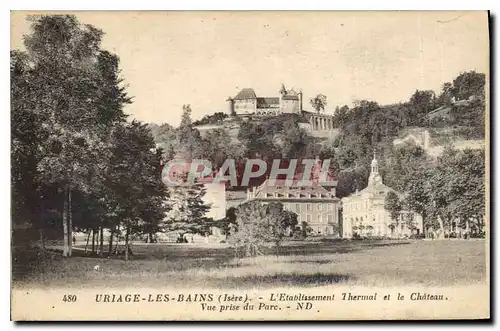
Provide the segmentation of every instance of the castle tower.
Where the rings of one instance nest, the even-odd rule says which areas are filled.
[[[286,95],[287,95],[287,91],[283,83],[281,84],[281,88],[279,92],[280,93],[282,97]]]
[[[281,88],[279,92],[280,93],[279,102],[279,112],[282,113],[283,111],[284,106],[284,102],[283,98],[287,95],[287,91],[283,83],[281,84]]]
[[[229,98],[226,101],[227,106],[227,110],[226,111],[229,116],[233,116],[235,115],[234,106],[234,101],[231,97],[227,97]]]

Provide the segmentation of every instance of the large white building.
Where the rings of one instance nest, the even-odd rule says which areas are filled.
[[[343,212],[342,235],[345,238],[353,238],[356,234],[362,237],[367,236],[383,236],[396,238],[399,237],[409,236],[413,234],[417,235],[423,233],[423,223],[420,215],[411,211],[403,210],[400,214],[400,218],[396,221],[392,220],[389,211],[385,209],[385,198],[390,191],[395,192],[401,199],[402,195],[384,184],[380,175],[378,161],[374,155],[371,165],[371,172],[369,177],[368,186],[363,190],[342,199]]]

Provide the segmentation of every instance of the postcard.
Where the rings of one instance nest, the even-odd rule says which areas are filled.
[[[490,125],[489,12],[475,11],[106,11],[45,12],[12,11],[11,20],[10,78],[11,82],[11,319],[15,321],[216,321],[314,321],[490,319]]]

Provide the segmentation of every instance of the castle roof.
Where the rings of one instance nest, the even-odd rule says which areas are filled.
[[[242,100],[255,99],[257,98],[256,95],[255,91],[251,88],[243,88],[234,98],[234,100]]]

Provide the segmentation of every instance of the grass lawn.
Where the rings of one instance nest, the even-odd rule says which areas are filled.
[[[14,275],[13,286],[54,287],[76,286],[87,287],[134,287],[147,286],[153,288],[177,287],[220,288],[269,288],[281,286],[297,286],[308,287],[339,283],[347,285],[383,286],[404,285],[445,286],[486,282],[485,242],[481,240],[441,240],[437,241],[340,241],[290,242],[283,248],[279,257],[272,254],[272,250],[254,259],[248,258],[236,260],[231,249],[223,245],[212,247],[189,244],[146,244],[133,246],[134,256],[127,263],[119,258],[106,259],[79,256],[49,260],[30,273],[20,276]],[[100,265],[101,271],[94,271],[94,265]],[[82,255],[82,251],[74,250],[74,255]]]

